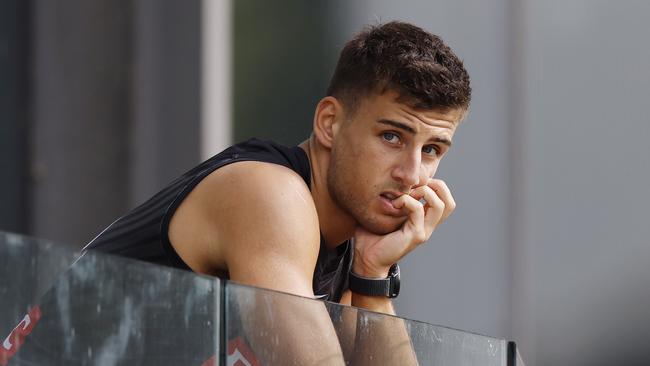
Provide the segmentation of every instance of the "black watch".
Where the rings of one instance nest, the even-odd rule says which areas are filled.
[[[400,291],[400,270],[398,264],[396,263],[390,267],[388,277],[384,279],[370,278],[365,277],[354,274],[351,270],[349,273],[349,287],[352,292],[369,296],[385,296],[390,298],[394,298],[398,296]]]

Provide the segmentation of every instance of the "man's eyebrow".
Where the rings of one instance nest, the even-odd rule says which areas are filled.
[[[414,135],[416,134],[416,130],[410,126],[404,123],[386,119],[381,119],[376,122],[383,124],[389,125],[406,131]],[[441,143],[450,147],[452,144],[451,140],[445,138],[439,137],[435,137],[431,139],[435,142]]]
[[[391,120],[385,119],[381,119],[377,122],[380,123],[392,126],[398,128],[402,129],[412,134],[416,134],[416,133],[415,129],[414,129],[408,125],[403,123]]]

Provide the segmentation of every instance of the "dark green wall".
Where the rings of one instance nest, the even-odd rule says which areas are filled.
[[[271,139],[287,144],[295,144],[305,139],[310,133],[315,105],[324,95],[338,52],[331,44],[326,24],[327,5],[323,2],[307,2],[296,0],[282,2],[282,7],[275,2],[264,2],[249,0],[233,1],[234,9],[234,139],[239,141],[253,136],[266,139]]]

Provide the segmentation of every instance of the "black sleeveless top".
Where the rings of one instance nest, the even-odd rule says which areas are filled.
[[[232,146],[185,173],[141,205],[132,210],[107,227],[84,248],[111,253],[186,270],[191,270],[175,251],[168,238],[168,226],[176,209],[198,183],[215,170],[228,164],[243,161],[259,161],[282,165],[293,170],[301,176],[309,187],[311,182],[310,164],[306,154],[299,146],[287,147],[268,141],[253,139]],[[320,249],[313,277],[313,289],[316,296],[330,301],[339,302],[344,291],[347,287],[348,272],[352,263],[352,245],[349,240],[340,245],[333,251],[328,251],[321,234]]]

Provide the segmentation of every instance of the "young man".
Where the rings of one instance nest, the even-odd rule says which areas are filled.
[[[326,96],[316,106],[311,137],[297,146],[289,148],[270,142],[252,140],[233,146],[191,170],[148,201],[111,225],[90,243],[87,248],[115,253],[229,279],[238,282],[308,297],[318,297],[378,312],[393,314],[391,298],[397,295],[395,264],[428,239],[437,226],[451,214],[455,206],[451,192],[442,180],[433,178],[440,162],[450,147],[455,130],[467,112],[471,92],[468,75],[462,63],[438,37],[406,23],[393,22],[369,28],[347,43],[342,52]],[[304,335],[303,341],[319,342],[326,351],[320,356],[301,355],[299,351],[291,356],[295,362],[312,363],[340,355],[339,344],[328,340],[332,330],[325,322],[315,321],[317,331]],[[408,338],[403,330],[375,329],[378,342]],[[355,348],[343,345],[343,352],[380,352],[357,344]],[[312,319],[325,319],[323,308],[306,310]],[[292,327],[290,318],[294,315],[287,314],[288,328]]]

